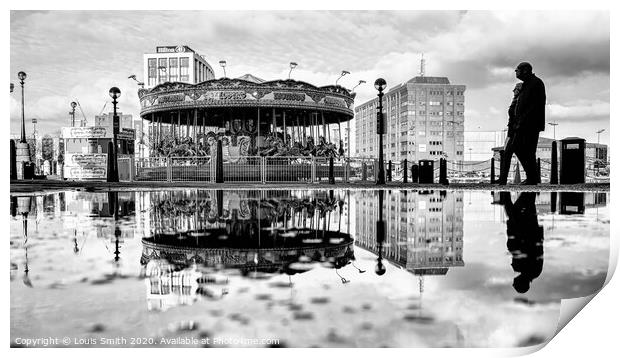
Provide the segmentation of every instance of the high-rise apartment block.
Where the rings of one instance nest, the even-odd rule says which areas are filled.
[[[464,127],[465,85],[452,85],[447,77],[435,77],[417,76],[390,89],[383,97],[384,116],[386,123],[386,131],[384,135],[384,160],[401,161],[405,159],[411,162],[424,159],[437,160],[443,157],[450,161],[462,161],[464,152]],[[356,156],[378,158],[377,116],[378,98],[375,98],[355,108],[356,144]]]

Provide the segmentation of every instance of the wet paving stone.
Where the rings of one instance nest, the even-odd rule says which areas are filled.
[[[303,321],[308,320],[312,320],[314,319],[314,315],[312,312],[308,312],[296,311],[295,313],[294,311],[293,319],[296,320],[301,320]]]

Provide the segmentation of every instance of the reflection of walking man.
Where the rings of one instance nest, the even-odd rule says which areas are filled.
[[[513,286],[516,291],[520,293],[524,293],[528,291],[530,287],[530,283],[541,274],[543,266],[543,227],[538,225],[537,215],[535,203],[536,193],[532,192],[522,192],[513,205],[509,191],[500,193],[501,202],[504,206],[508,218],[507,225],[507,247],[512,255],[512,267],[515,272],[520,274],[513,280]]]
[[[532,66],[526,62],[521,62],[515,70],[516,77],[524,82],[522,85],[515,102],[513,98],[514,108],[511,104],[509,130],[513,135],[507,145],[511,151],[514,150],[526,173],[527,179],[521,184],[527,184],[534,185],[540,182],[539,174],[537,169],[536,156],[536,150],[540,131],[544,131],[545,125],[545,110],[546,96],[544,82],[532,73]],[[500,175],[500,184],[506,184],[507,172],[503,173],[509,166],[509,159],[505,159],[504,169]]]

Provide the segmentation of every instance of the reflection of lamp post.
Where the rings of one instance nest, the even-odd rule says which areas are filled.
[[[357,87],[362,84],[366,83],[367,82],[363,80],[359,80],[358,84],[354,86],[351,90],[352,93],[355,89]]]
[[[225,68],[227,63],[226,62],[225,60],[221,60],[220,59],[219,64],[222,68],[224,72],[224,78],[226,78],[226,72]]]
[[[383,201],[384,191],[379,189],[378,194],[378,219],[376,225],[377,244],[378,248],[378,254],[377,263],[375,267],[375,273],[380,276],[386,272],[386,268],[382,262],[382,253],[383,245],[385,238],[385,223],[383,220]]]
[[[297,67],[298,64],[295,62],[290,62],[290,68],[288,77],[289,81],[291,77],[291,73],[293,69]]]
[[[385,184],[385,179],[383,151],[383,139],[384,129],[383,108],[382,104],[383,90],[386,88],[387,84],[385,80],[380,78],[375,81],[374,85],[378,92],[379,103],[378,107],[377,118],[378,123],[377,132],[379,136],[379,154],[378,152],[379,159],[378,176],[376,184]]]
[[[343,77],[348,74],[350,74],[350,72],[345,70],[342,70],[340,77],[336,80],[336,85],[337,85],[339,80]]]
[[[77,105],[77,103],[75,102],[71,102],[70,105],[72,109],[71,113],[70,111],[71,117],[71,126],[74,127],[75,125],[75,109]]]
[[[27,76],[25,72],[21,71],[18,73],[18,77],[20,81],[22,93],[21,99],[22,115],[21,131],[21,135],[20,142],[23,143],[27,143],[26,138],[25,129],[25,125],[24,104],[24,86],[25,80]]]
[[[119,98],[121,94],[120,88],[114,87],[109,89],[109,94],[112,99],[113,109],[113,145],[114,147],[112,155],[112,161],[113,159],[111,182],[118,182],[118,165],[117,161],[118,157],[118,148],[117,135],[120,131],[120,127],[119,118],[117,114],[117,98]]]

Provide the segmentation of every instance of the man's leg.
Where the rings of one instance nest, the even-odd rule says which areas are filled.
[[[536,151],[539,133],[535,132],[533,133],[520,133],[516,136],[518,139],[515,150],[517,156],[522,165],[527,177],[526,182],[529,184],[536,184],[540,182],[540,178],[538,176],[536,157]]]

